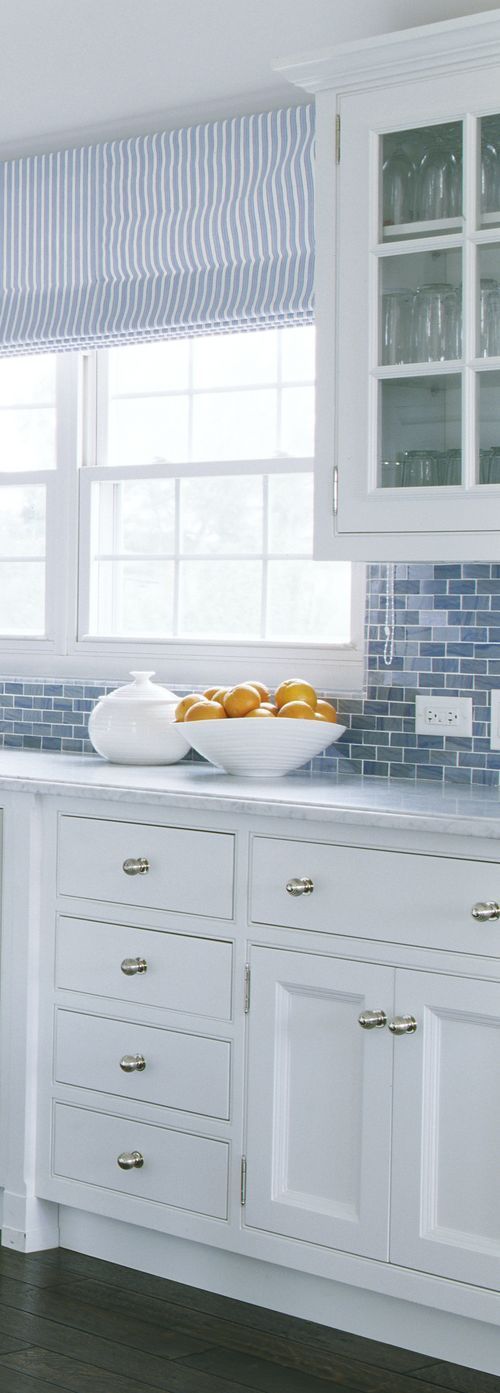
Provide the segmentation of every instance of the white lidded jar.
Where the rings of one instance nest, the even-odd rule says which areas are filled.
[[[130,674],[134,680],[99,699],[92,711],[89,721],[89,736],[94,747],[99,754],[113,762],[142,765],[171,764],[180,761],[190,747],[182,731],[182,727],[175,723],[175,713],[178,697],[168,689],[152,682],[153,672],[135,671]]]

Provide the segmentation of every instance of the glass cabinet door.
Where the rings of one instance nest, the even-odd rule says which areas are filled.
[[[351,319],[351,337],[338,340],[338,533],[500,531],[500,100],[492,73],[482,93],[482,75],[444,79],[443,91],[435,78],[410,95],[400,87],[388,93],[350,94],[341,102],[342,158],[353,162],[339,174],[338,334]],[[394,115],[399,108],[408,114],[405,128],[394,129]],[[453,120],[436,119],[446,107],[446,91]],[[499,110],[486,110],[489,85]],[[356,178],[366,183],[365,195],[354,187]],[[368,392],[360,385],[367,368]]]

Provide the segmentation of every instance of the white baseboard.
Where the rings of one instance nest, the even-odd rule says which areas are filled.
[[[58,1206],[51,1202],[4,1190],[1,1205],[2,1223],[2,1246],[24,1253],[30,1253],[47,1250],[59,1246]]]
[[[61,1206],[60,1211],[60,1242],[63,1247],[159,1276],[380,1341],[390,1343],[434,1357],[437,1361],[446,1360],[495,1375],[500,1376],[500,1331],[493,1325],[313,1276],[254,1259]]]

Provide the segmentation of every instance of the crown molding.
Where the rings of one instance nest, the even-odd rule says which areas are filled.
[[[500,60],[500,9],[374,37],[362,41],[351,42],[293,58],[276,59],[273,68],[292,83],[313,94],[332,88],[338,91],[399,82],[404,79],[440,71],[460,71],[471,67],[490,66]]]

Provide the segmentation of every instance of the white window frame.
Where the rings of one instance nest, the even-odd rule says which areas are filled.
[[[98,436],[98,423],[103,421],[103,411],[97,411],[98,393],[102,395],[106,375],[102,357],[97,372],[97,352],[59,354],[57,370],[57,470],[1,475],[1,483],[47,484],[46,632],[42,638],[0,638],[0,669],[4,674],[58,676],[68,679],[121,680],[131,668],[153,668],[161,679],[181,686],[234,682],[253,675],[274,684],[294,671],[324,690],[338,692],[361,691],[364,677],[364,652],[365,566],[358,564],[352,566],[351,639],[347,644],[289,643],[261,640],[252,642],[102,638],[89,634],[90,556],[90,496],[92,483],[179,476],[176,464],[129,467],[122,472],[103,465],[103,441]],[[313,459],[297,459],[214,462],[213,474],[314,472]],[[182,475],[207,476],[213,465],[195,463],[182,466]]]

